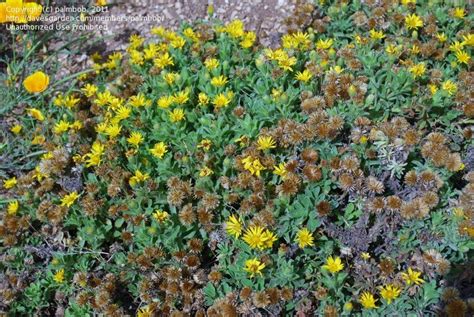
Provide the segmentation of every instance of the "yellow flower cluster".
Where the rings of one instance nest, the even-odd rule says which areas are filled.
[[[228,33],[231,38],[236,39],[240,39],[240,44],[242,48],[248,48],[252,47],[256,39],[256,34],[253,32],[245,32],[243,21],[236,19],[227,24],[225,27],[219,27],[215,29],[218,31]]]
[[[216,109],[219,109],[228,106],[232,99],[234,94],[230,91],[231,92],[224,93],[220,93],[213,98],[212,103]]]
[[[272,247],[277,238],[274,233],[257,225],[253,225],[246,229],[243,236],[243,240],[252,248],[261,250]]]
[[[401,290],[398,286],[391,284],[387,284],[387,285],[379,287],[380,291],[380,295],[389,305],[394,300],[400,296]],[[405,282],[407,286],[414,285],[420,285],[425,282],[420,277],[421,273],[408,268],[407,272],[401,273],[401,276]],[[365,309],[374,309],[379,307],[376,304],[377,300],[372,293],[365,291],[359,296],[359,301]]]
[[[83,159],[85,160],[87,168],[88,167],[101,165],[101,159],[105,149],[104,145],[98,141],[97,141],[93,143],[91,150],[91,152],[84,155]]]
[[[299,31],[291,34],[285,34],[282,38],[282,46],[287,49],[307,49],[311,46],[311,41],[308,33]]]
[[[129,179],[129,185],[132,187],[136,186],[136,185],[145,181],[150,178],[149,174],[145,173],[143,173],[139,170],[136,170],[134,175]]]
[[[243,240],[252,248],[261,250],[272,247],[274,242],[278,239],[276,235],[269,230],[261,227],[257,225],[252,225],[246,229],[243,236]],[[226,230],[228,234],[233,236],[236,238],[241,237],[243,228],[242,219],[238,218],[234,215],[230,215],[228,220],[226,223]]]
[[[293,71],[293,67],[296,63],[297,61],[296,57],[292,56],[290,57],[287,52],[281,49],[272,50],[268,48],[265,52],[266,57],[271,60],[277,62],[278,66],[282,69],[286,71]]]
[[[242,163],[244,164],[244,169],[250,172],[252,175],[256,175],[258,178],[260,175],[260,173],[261,171],[266,169],[261,163],[259,159],[257,158],[253,158],[250,156],[245,157],[247,158],[242,159]]]
[[[3,187],[6,189],[10,189],[16,186],[17,185],[17,181],[16,177],[12,177],[12,178],[7,179],[3,181]]]
[[[160,210],[156,210],[153,214],[153,218],[157,221],[161,223],[165,222],[169,217],[169,215],[166,211]]]

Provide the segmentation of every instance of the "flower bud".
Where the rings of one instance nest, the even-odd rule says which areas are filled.
[[[347,311],[351,311],[353,309],[353,305],[352,302],[348,301],[350,302],[345,303],[344,306],[344,310]]]
[[[352,84],[351,84],[348,89],[348,93],[350,97],[354,97],[355,96],[357,92],[356,87]]]
[[[214,13],[214,6],[213,4],[209,4],[207,8],[207,12],[208,16],[212,16]]]

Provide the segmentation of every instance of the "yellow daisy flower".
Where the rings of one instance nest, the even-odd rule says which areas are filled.
[[[250,277],[254,277],[256,275],[262,275],[262,273],[261,271],[265,268],[265,264],[261,262],[256,258],[251,259],[247,260],[246,261],[244,270],[250,274]]]
[[[370,309],[377,308],[376,303],[377,300],[374,297],[372,293],[365,291],[367,292],[363,292],[361,296],[359,297],[359,301],[364,308],[366,309]]]
[[[421,272],[415,271],[410,268],[408,268],[407,272],[401,273],[402,277],[407,285],[415,284],[416,285],[420,285],[425,282],[424,280],[420,278],[421,274]]]
[[[240,218],[238,218],[234,215],[230,215],[225,227],[226,231],[228,234],[237,238],[241,235],[242,231],[242,222]]]
[[[314,238],[311,232],[306,228],[303,228],[298,231],[298,232],[295,240],[300,248],[304,248],[307,246],[314,246]]]
[[[382,298],[386,300],[388,304],[390,304],[392,300],[397,299],[395,298],[399,297],[401,291],[400,288],[397,287],[392,284],[389,284],[381,288],[380,294]]]
[[[344,267],[340,258],[338,257],[333,258],[332,256],[331,256],[326,259],[326,264],[321,267],[326,270],[334,274],[342,270]]]
[[[260,136],[257,141],[258,147],[256,148],[263,151],[264,150],[275,148],[275,143],[274,139],[270,136]]]
[[[421,18],[415,14],[412,14],[405,17],[405,25],[408,30],[415,30],[423,26],[423,22]]]
[[[153,148],[149,150],[152,155],[157,158],[162,159],[165,153],[166,154],[168,152],[167,147],[164,142],[158,142],[160,143],[156,143]]]

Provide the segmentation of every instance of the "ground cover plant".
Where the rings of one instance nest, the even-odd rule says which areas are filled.
[[[0,311],[6,315],[135,316],[349,316],[463,316],[474,313],[472,255],[473,243],[474,181],[472,45],[472,15],[467,5],[406,1],[390,1],[323,1],[313,4],[301,4],[288,24],[294,27],[275,49],[259,46],[257,36],[240,21],[200,21],[173,31],[156,25],[150,34],[132,35],[127,51],[91,56],[94,65],[66,88],[53,77],[58,67],[40,60],[41,53],[31,50],[38,38],[11,35],[17,49],[3,59],[2,75],[5,109],[2,113],[0,228]],[[17,62],[20,56],[31,58],[27,63]]]

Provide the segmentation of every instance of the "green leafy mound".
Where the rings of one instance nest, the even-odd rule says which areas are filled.
[[[43,154],[35,167],[4,170],[5,207],[0,216],[0,248],[2,252],[0,309],[13,315],[63,312],[67,315],[210,316],[315,314],[320,315],[429,315],[441,310],[452,316],[474,310],[468,290],[451,287],[472,253],[474,173],[472,131],[472,79],[470,55],[474,41],[470,32],[472,16],[460,7],[421,5],[408,0],[399,5],[354,2],[302,7],[317,12],[311,28],[282,36],[281,48],[262,48],[238,20],[223,25],[217,21],[183,25],[177,33],[157,26],[149,37],[131,36],[128,50],[107,56],[93,56],[92,72],[82,76],[80,85],[65,92],[49,90],[33,95],[18,86],[9,92],[27,100],[26,115],[15,119],[8,136],[14,140],[2,147],[16,147]],[[25,83],[25,89],[46,89]]]

